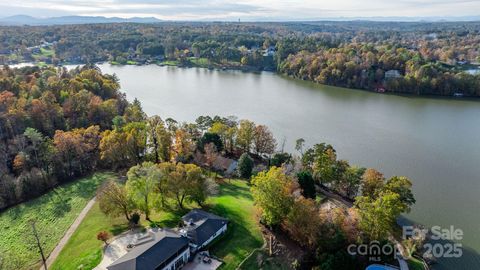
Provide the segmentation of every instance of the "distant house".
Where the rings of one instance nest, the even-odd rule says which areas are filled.
[[[226,232],[227,228],[228,220],[219,216],[204,211],[199,209],[195,209],[182,217],[184,227],[178,231],[170,229],[154,229],[145,236],[132,243],[133,247],[130,251],[107,267],[108,270],[174,270],[181,269],[189,260],[192,254],[203,248],[221,235]]]
[[[151,240],[147,240],[147,242],[137,246],[107,267],[108,270],[173,270],[180,269],[183,265],[187,263],[191,255],[188,238],[182,236],[173,231],[165,229],[158,229],[152,233]]]
[[[267,57],[268,56],[274,56],[276,52],[276,50],[275,46],[269,46],[268,48],[264,50],[263,56]]]
[[[184,235],[190,239],[190,247],[192,248],[192,252],[195,252],[203,248],[213,241],[213,240],[227,231],[228,220],[224,218],[204,211],[199,209],[194,209],[184,216],[182,218],[185,227],[179,232]]]
[[[211,165],[207,164],[207,160],[205,155],[199,152],[198,152],[194,154],[194,163],[200,166],[211,166],[214,170],[219,172],[221,171],[226,176],[230,176],[234,174],[236,170],[238,163],[238,162],[233,159],[227,158],[220,155],[216,156]]]
[[[402,77],[401,73],[397,70],[390,70],[386,72],[385,73],[385,79],[394,79]]]
[[[220,156],[219,156],[214,160],[213,165],[213,166],[216,170],[220,170],[224,172],[226,176],[227,175],[232,175],[235,171],[238,163],[235,160],[227,158]]]
[[[40,54],[41,52],[40,48],[38,47],[34,47],[31,49],[31,53],[36,54]]]

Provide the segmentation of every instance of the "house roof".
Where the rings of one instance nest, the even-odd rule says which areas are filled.
[[[153,232],[153,240],[145,243],[134,248],[107,267],[110,270],[144,270],[155,269],[179,251],[187,247],[188,247],[189,240],[185,237],[181,236],[173,231],[166,229],[158,229]]]
[[[199,209],[194,209],[181,218],[187,227],[187,236],[190,238],[191,242],[197,245],[202,245],[209,239],[217,232],[228,223],[228,220],[224,218],[204,211]]]

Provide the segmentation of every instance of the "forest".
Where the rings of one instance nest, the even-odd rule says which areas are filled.
[[[91,172],[97,166],[98,156],[98,148],[103,130],[110,129],[113,120],[124,116],[129,122],[135,113],[135,109],[118,90],[120,85],[114,76],[103,75],[96,69],[87,67],[71,71],[61,68],[46,68],[41,70],[37,67],[18,69],[5,67],[0,70],[0,200],[0,209],[36,197],[58,184],[69,181]]]
[[[480,22],[439,22],[435,23],[369,22],[350,22],[229,23],[171,22],[152,24],[135,24],[131,23],[53,26],[0,26],[0,63],[7,64],[32,61],[54,65],[70,63],[94,63],[108,61],[114,64],[145,64],[154,63],[184,66],[198,66],[212,68],[227,68],[274,71],[296,78],[324,84],[381,92],[401,93],[419,95],[464,96],[475,97],[480,95],[480,74],[467,71],[478,70],[480,59]]]

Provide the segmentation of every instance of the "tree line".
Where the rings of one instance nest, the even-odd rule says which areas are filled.
[[[323,84],[376,91],[422,95],[437,95],[452,96],[457,93],[467,96],[480,96],[480,76],[453,69],[450,65],[443,63],[437,57],[429,56],[430,52],[423,54],[419,51],[409,49],[393,44],[376,44],[350,43],[333,48],[323,48],[313,51],[301,51],[295,54],[290,54],[281,64],[279,68],[280,72],[290,76],[304,80],[309,80]]]
[[[185,66],[198,65],[212,67],[226,67],[276,71],[297,78],[325,84],[376,91],[424,95],[447,95],[462,94],[466,96],[479,96],[479,75],[468,74],[465,70],[478,67],[480,60],[479,36],[480,26],[478,22],[421,23],[369,22],[247,23],[166,23],[158,24],[104,24],[31,27],[5,26],[0,28],[0,44],[3,49],[0,53],[0,63],[14,63],[26,61],[42,61],[53,64],[72,63],[93,63],[107,61],[123,64],[132,63],[140,64],[167,61]],[[44,55],[32,48],[46,44],[53,51],[52,55]]]

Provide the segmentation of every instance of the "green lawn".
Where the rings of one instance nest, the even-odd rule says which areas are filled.
[[[179,65],[179,61],[175,60],[168,60],[160,62],[161,65],[170,66],[177,66]]]
[[[236,269],[239,264],[256,248],[261,247],[263,242],[262,236],[254,212],[253,199],[251,195],[249,187],[245,181],[241,180],[231,180],[220,186],[220,191],[219,196],[210,199],[213,208],[209,210],[230,220],[228,231],[219,241],[212,245],[211,252],[216,256],[222,259],[226,263],[221,269]]]
[[[200,67],[209,67],[210,65],[209,60],[206,58],[199,58],[191,57],[187,59],[193,64]]]
[[[51,252],[68,228],[95,193],[98,185],[107,178],[113,177],[113,174],[101,173],[97,173],[92,176],[84,178],[62,186],[38,198],[11,208],[1,213],[0,216],[0,258],[3,254],[4,269],[30,269],[38,267],[40,259],[38,251],[32,240],[30,220],[36,220],[36,227],[40,234],[42,245],[47,255]]]
[[[103,243],[96,239],[96,234],[101,231],[108,231],[113,235],[119,234],[128,228],[123,217],[113,218],[107,218],[100,210],[97,202],[89,212],[75,233],[71,237],[55,262],[50,268],[52,270],[57,269],[61,270],[74,269],[92,269],[101,261]]]
[[[52,48],[45,48],[43,47],[39,50],[41,51],[41,55],[48,57],[50,57],[54,56],[55,52]]]
[[[210,211],[226,217],[231,221],[227,234],[213,244],[211,250],[215,255],[225,261],[226,265],[221,269],[235,269],[242,260],[254,249],[262,246],[262,237],[254,216],[253,201],[245,181],[237,180],[231,180],[221,185],[219,195],[209,199]],[[96,239],[96,234],[100,231],[107,230],[114,236],[126,230],[126,223],[124,217],[114,218],[107,218],[99,209],[96,204],[85,218],[83,222],[62,251],[57,259],[50,269],[54,270],[83,269],[93,269],[101,260],[102,243]],[[163,211],[154,213],[150,217],[161,227],[175,227],[188,209],[181,211]],[[142,226],[148,224],[142,217]]]
[[[40,47],[40,53],[36,54],[32,54],[32,56],[35,60],[36,61],[43,61],[54,56],[55,52],[52,48],[46,48],[42,47],[41,49]]]

